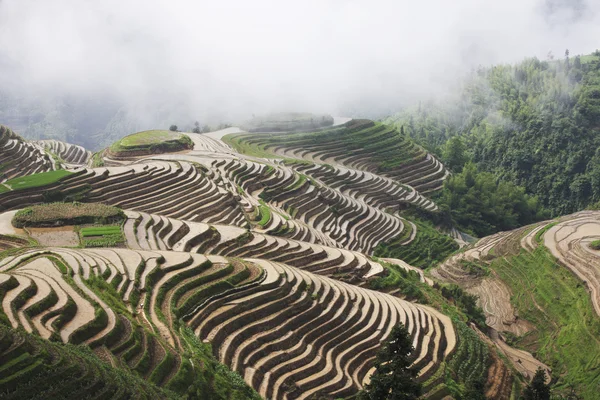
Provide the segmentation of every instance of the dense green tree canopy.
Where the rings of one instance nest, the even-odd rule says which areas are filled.
[[[453,222],[463,229],[481,237],[499,231],[513,229],[520,226],[531,223],[543,217],[536,197],[532,197],[526,194],[524,189],[509,182],[499,180],[494,174],[486,172],[479,172],[474,163],[468,163],[461,173],[452,175],[446,182],[438,203],[451,215]]]
[[[439,156],[456,172],[460,171],[460,146],[453,138],[461,138],[469,158],[476,163],[478,169],[492,173],[502,180],[524,187],[528,194],[537,195],[542,205],[554,215],[570,213],[600,200],[600,55],[592,55],[555,61],[526,60],[515,66],[502,65],[475,71],[464,83],[462,91],[453,101],[431,104],[421,104],[417,109],[405,111],[386,120],[401,126],[422,145]]]

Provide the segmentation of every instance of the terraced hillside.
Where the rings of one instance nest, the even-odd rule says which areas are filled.
[[[34,144],[40,146],[49,152],[56,155],[61,160],[68,164],[79,165],[86,165],[92,155],[90,151],[85,149],[81,146],[50,139],[51,140],[39,140],[31,142]]]
[[[233,159],[229,161],[212,161],[204,168],[185,161],[156,161],[140,163],[124,167],[80,168],[72,175],[44,187],[0,194],[0,209],[5,210],[43,202],[51,195],[56,199],[75,199],[79,201],[99,202],[148,213],[157,213],[170,217],[201,222],[219,223],[247,227],[250,220],[260,217],[256,224],[256,230],[294,239],[371,253],[379,243],[400,236],[407,228],[416,231],[415,226],[396,214],[404,205],[413,204],[426,209],[435,208],[434,204],[414,191],[385,180],[373,178],[373,185],[360,192],[351,188],[356,184],[352,177],[340,180],[342,187],[328,187],[317,174],[315,180],[284,165],[272,165]],[[410,244],[410,234],[404,244]]]
[[[270,153],[286,158],[307,160],[323,164],[340,165],[359,170],[376,173],[413,187],[420,192],[425,193],[440,189],[447,173],[443,165],[435,158],[413,143],[404,133],[398,132],[395,128],[368,120],[352,120],[344,124],[328,130],[306,133],[237,134],[229,136],[224,139],[241,152],[258,153]]]
[[[402,321],[412,334],[416,348],[414,364],[420,368],[422,381],[432,375],[443,360],[454,351],[456,340],[450,319],[431,308],[404,301],[389,295],[360,288],[282,264],[256,259],[231,259],[180,252],[91,249],[46,248],[26,250],[5,258],[0,263],[0,284],[3,290],[2,310],[13,328],[22,327],[25,331],[64,342],[89,344],[97,354],[125,364],[151,381],[169,385],[170,379],[176,379],[183,362],[174,351],[182,347],[179,318],[202,339],[211,341],[215,356],[238,372],[266,398],[306,398],[313,393],[341,396],[351,394],[361,387],[371,369],[376,349],[397,321]]]
[[[0,178],[2,182],[16,178],[37,173],[51,171],[56,168],[53,159],[46,153],[34,144],[28,142],[3,125],[0,125]]]
[[[249,257],[281,262],[309,271],[325,275],[343,275],[360,283],[363,277],[367,278],[382,273],[384,267],[360,253],[340,248],[326,246],[303,241],[278,237],[225,225],[214,225],[178,220],[157,215],[128,211],[128,220],[123,224],[128,247],[133,249],[154,250],[170,250],[219,255],[233,257]]]
[[[496,341],[508,357],[521,361],[513,365],[530,375],[539,364],[526,351],[531,353],[552,368],[553,374],[565,388],[570,382],[587,398],[593,398],[595,384],[600,377],[596,371],[600,356],[597,335],[600,330],[600,321],[598,317],[598,270],[600,266],[600,252],[594,248],[593,243],[600,238],[600,211],[585,211],[556,219],[528,226],[512,231],[499,233],[482,239],[462,252],[449,259],[438,268],[432,271],[432,276],[439,280],[457,284],[479,297],[481,305],[487,316],[487,323],[510,343],[515,344],[521,351],[508,348],[500,341]]]
[[[424,269],[459,247],[452,238],[425,221],[413,219],[417,209],[423,215],[438,212],[437,205],[417,188],[398,180],[403,163],[394,164],[389,175],[381,171],[374,152],[359,163],[324,163],[312,152],[302,157],[279,157],[276,153],[240,154],[220,138],[240,130],[235,128],[205,134],[186,133],[193,147],[184,151],[166,146],[159,154],[143,151],[115,157],[111,149],[87,158],[89,167],[66,161],[70,169],[25,177],[34,184],[17,185],[0,194],[0,318],[3,324],[58,343],[81,344],[93,349],[91,364],[109,362],[121,376],[135,375],[157,392],[157,397],[219,392],[215,398],[241,398],[306,399],[320,396],[340,398],[354,395],[369,381],[377,350],[396,323],[403,322],[411,334],[415,349],[412,359],[427,398],[460,397],[473,387],[490,398],[501,399],[518,394],[521,381],[494,350],[494,343],[473,326],[469,314],[443,296],[439,287],[411,262]],[[441,184],[446,170],[440,175],[427,173],[409,181],[429,192]],[[403,151],[398,150],[394,159],[420,157],[422,151],[404,138]],[[357,121],[359,137],[380,133],[379,123],[366,128],[366,121]],[[10,387],[11,391],[32,384],[32,376],[27,376]],[[318,132],[348,131],[351,122]],[[29,355],[46,365],[49,361],[33,350]],[[388,131],[391,139],[400,133]]]

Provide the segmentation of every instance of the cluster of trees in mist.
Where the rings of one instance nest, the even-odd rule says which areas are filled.
[[[544,216],[543,208],[549,217],[573,212],[600,202],[600,50],[588,56],[570,58],[567,50],[563,59],[542,61],[535,58],[526,60],[517,65],[501,65],[477,70],[467,79],[457,100],[434,104],[423,104],[389,118],[386,122],[402,126],[417,142],[442,159],[455,174],[447,183],[440,202],[450,209],[453,217],[477,234],[486,234],[497,230],[508,229]],[[461,214],[470,215],[461,219]],[[470,217],[474,222],[468,223]]]

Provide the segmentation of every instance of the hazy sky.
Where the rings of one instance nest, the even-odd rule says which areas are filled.
[[[600,46],[600,0],[534,0],[428,0],[354,1],[332,0],[277,1],[89,0],[0,0],[0,90],[16,90],[41,96],[68,94],[86,97],[112,93],[133,106],[146,106],[165,99],[200,113],[250,113],[285,109],[332,112],[347,109],[392,109],[399,104],[443,91],[473,66],[516,61],[528,56],[546,57],[548,50],[561,57],[567,47],[574,54],[591,52]]]

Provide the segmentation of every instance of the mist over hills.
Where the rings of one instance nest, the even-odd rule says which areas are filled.
[[[425,5],[411,2],[379,1],[367,6],[358,2],[306,2],[292,7],[268,0],[247,4],[237,1],[215,3],[178,1],[130,2],[124,5],[114,0],[88,6],[73,0],[49,2],[3,0],[0,5],[0,114],[4,122],[28,138],[59,137],[97,150],[123,135],[148,128],[165,128],[174,123],[185,126],[197,120],[202,124],[238,123],[253,115],[286,110],[379,119],[423,100],[455,93],[466,73],[481,65],[517,62],[528,56],[544,60],[550,50],[559,58],[568,47],[573,55],[590,53],[598,47],[594,39],[600,35],[600,6],[594,1],[527,0],[490,3],[484,7],[474,0],[461,0],[451,6],[440,0]]]
[[[546,393],[541,400],[596,399],[600,373],[600,50],[600,2],[591,0],[428,1],[352,0],[285,2],[271,0],[165,1],[0,0],[0,399],[85,399],[330,400],[334,399],[531,400],[533,392]]]

